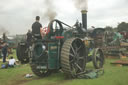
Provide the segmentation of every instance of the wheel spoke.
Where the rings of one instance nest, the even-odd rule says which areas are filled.
[[[82,71],[82,68],[76,63],[74,63],[77,68],[81,71]]]
[[[77,53],[81,48],[82,46],[80,45],[77,49]]]
[[[102,61],[101,56],[102,55],[98,54],[97,53],[96,60]]]
[[[72,53],[68,54],[73,57],[76,56],[72,54]]]
[[[99,66],[102,67],[103,62],[101,62],[100,61]]]
[[[85,58],[82,56],[77,58],[79,60],[83,60]]]
[[[98,53],[95,55],[99,57],[100,55],[100,53]]]
[[[97,58],[95,59],[100,61],[102,59],[99,57],[95,57]]]
[[[73,60],[74,59],[70,60],[70,64],[71,64],[75,61]]]
[[[71,44],[71,48],[74,54],[76,54],[76,53],[72,45]]]

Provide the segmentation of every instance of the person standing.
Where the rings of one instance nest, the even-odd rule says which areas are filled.
[[[31,46],[32,42],[32,34],[30,30],[28,30],[27,35],[27,45],[28,47]]]
[[[36,16],[36,20],[32,25],[32,35],[37,38],[41,38],[41,35],[40,30],[42,27],[42,26],[39,21],[40,19],[40,17],[38,16]]]
[[[6,42],[7,40],[7,38],[6,33],[3,33],[3,42]]]
[[[1,38],[0,39],[0,58],[2,58],[2,42],[3,42]]]
[[[6,62],[7,53],[8,49],[8,46],[6,42],[3,42],[2,47],[3,60],[3,63]]]

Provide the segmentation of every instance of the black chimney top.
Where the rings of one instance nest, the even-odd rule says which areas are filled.
[[[85,10],[83,10],[81,11],[82,15],[82,24],[84,29],[87,30],[87,11]]]

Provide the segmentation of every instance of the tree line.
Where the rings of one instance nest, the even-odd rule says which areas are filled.
[[[117,27],[114,28],[110,26],[106,26],[105,29],[108,30],[112,30],[120,32],[124,31],[128,32],[128,23],[126,22],[120,22],[122,23],[118,23]]]

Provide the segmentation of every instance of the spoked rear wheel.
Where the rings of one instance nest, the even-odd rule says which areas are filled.
[[[104,62],[104,56],[102,50],[98,48],[95,48],[94,50],[93,57],[92,58],[94,67],[97,69],[103,68]]]
[[[85,46],[81,39],[77,38],[72,38],[64,42],[61,53],[61,63],[63,72],[72,76],[72,77],[76,77],[79,73],[84,72],[85,68]]]

